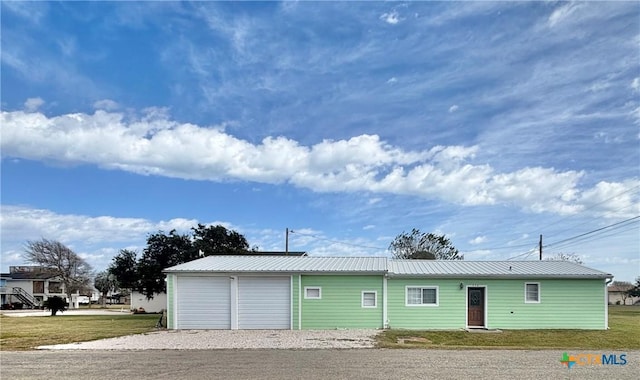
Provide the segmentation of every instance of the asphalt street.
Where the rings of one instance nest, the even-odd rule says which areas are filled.
[[[1,352],[0,379],[7,379],[230,379],[438,379],[605,379],[637,379],[640,372],[640,351],[627,351],[625,365],[576,365],[569,369],[561,364],[562,351],[470,350],[398,350],[376,349],[334,350],[270,350],[155,350],[133,351],[129,350],[49,351]],[[605,352],[589,352],[595,355],[600,355]]]

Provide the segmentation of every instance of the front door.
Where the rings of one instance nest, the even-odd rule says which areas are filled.
[[[467,325],[470,327],[485,327],[485,322],[484,318],[485,312],[484,307],[485,289],[478,287],[469,287],[467,291],[468,291],[468,311],[467,309],[468,318]]]

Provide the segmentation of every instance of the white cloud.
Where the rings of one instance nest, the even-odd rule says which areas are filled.
[[[598,183],[593,187],[582,192],[579,196],[580,203],[586,205],[590,205],[589,208],[594,212],[605,217],[612,218],[627,218],[637,216],[640,209],[638,197],[640,183],[637,181],[630,180],[620,183],[614,183],[602,181]]]
[[[27,20],[33,24],[39,24],[42,19],[47,14],[49,5],[45,2],[31,2],[9,1],[7,2],[2,2],[2,7],[9,10],[15,14]]]
[[[139,239],[144,240],[145,235],[159,230],[168,231],[174,229],[178,231],[186,231],[197,224],[197,220],[190,220],[179,218],[163,221],[154,222],[139,218],[119,218],[108,216],[91,217],[86,215],[58,214],[48,210],[2,205],[0,209],[2,214],[0,221],[3,242],[11,240],[36,240],[42,237],[53,238],[62,242],[82,241],[88,244],[96,242],[109,241],[115,243],[133,241]]]
[[[29,98],[25,101],[24,106],[25,110],[28,112],[34,112],[36,111],[45,103],[43,99],[39,97],[35,97],[37,98]]]
[[[635,91],[637,92],[640,91],[640,77],[635,77],[631,84],[631,88]]]
[[[475,245],[483,243],[487,241],[487,240],[486,236],[478,236],[473,239],[469,241],[469,244]]]
[[[44,209],[37,209],[20,206],[2,205],[0,209],[0,229],[2,244],[2,262],[3,266],[23,264],[22,253],[23,244],[27,241],[45,238],[57,240],[67,245],[88,261],[96,269],[105,268],[120,249],[131,249],[135,250],[145,246],[147,235],[161,231],[167,232],[174,229],[180,233],[188,233],[191,227],[196,226],[199,221],[194,219],[176,218],[168,220],[154,221],[141,218],[125,218],[109,216],[92,216],[72,214],[60,214]],[[206,225],[222,225],[227,228],[239,230],[229,223],[217,221],[200,221]]]
[[[634,109],[630,112],[630,116],[634,119],[634,123],[636,124],[640,124],[640,106]],[[640,132],[639,135],[637,136],[640,136]]]
[[[94,164],[106,168],[178,178],[215,181],[232,180],[252,181],[262,183],[285,183],[319,192],[366,192],[411,195],[465,205],[509,204],[531,212],[576,213],[585,207],[585,198],[579,184],[585,173],[576,171],[559,171],[552,168],[527,167],[511,172],[498,173],[489,164],[473,163],[479,146],[437,146],[425,151],[407,151],[388,144],[375,135],[359,135],[346,140],[326,140],[310,146],[302,146],[297,141],[283,137],[267,137],[257,145],[227,134],[221,127],[203,127],[192,124],[182,124],[169,119],[167,109],[146,109],[142,117],[129,120],[123,114],[98,110],[93,115],[79,113],[48,117],[40,113],[2,112],[3,138],[0,146],[4,157],[60,162]],[[613,184],[627,189],[640,181]]]
[[[395,10],[392,11],[387,13],[381,14],[380,19],[389,24],[394,25],[398,24],[401,20],[399,16],[399,13]]]
[[[377,226],[373,225],[369,224],[371,225],[367,225],[362,228],[364,230],[370,230],[375,228]]]
[[[112,100],[108,99],[102,99],[104,100],[95,101],[93,105],[94,109],[96,109],[108,111],[113,111],[118,109],[119,107],[118,103]]]
[[[448,112],[451,113],[452,113],[458,110],[459,108],[459,106],[457,105],[453,105],[449,108]]]
[[[398,81],[396,77],[393,77],[388,80],[387,81],[388,84],[393,84],[398,82],[396,81]]]
[[[577,10],[579,9],[579,5],[575,3],[570,2],[554,10],[552,14],[548,17],[548,26],[553,27],[567,19]]]

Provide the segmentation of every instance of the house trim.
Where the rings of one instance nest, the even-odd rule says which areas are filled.
[[[479,284],[465,285],[465,323],[466,329],[476,329],[481,328],[487,329],[489,328],[488,313],[489,306],[488,301],[488,286]],[[484,298],[483,302],[484,302],[484,326],[469,326],[468,322],[469,318],[468,312],[469,302],[468,298],[469,292],[469,288],[483,288]]]
[[[378,308],[378,292],[374,290],[362,290],[361,293],[361,307],[364,308],[368,308],[373,309]],[[374,304],[373,306],[369,306],[365,305],[365,293],[373,293],[374,295]]]
[[[300,273],[298,276],[298,329],[301,330],[302,328],[302,279]]]
[[[527,304],[540,304],[541,302],[541,286],[540,282],[524,282],[524,303]],[[528,285],[536,285],[537,287],[537,300],[530,300],[528,299],[527,288]]]
[[[388,314],[388,277],[387,275],[383,275],[383,303],[382,308],[383,306],[382,321],[382,325],[385,329],[389,327]]]
[[[304,289],[304,299],[313,300],[321,300],[322,298],[322,287],[318,286],[305,286]],[[318,296],[316,297],[310,297],[307,295],[307,291],[310,290],[318,290]]]
[[[439,298],[440,294],[439,289],[439,285],[405,285],[405,306],[410,307],[439,307]],[[423,297],[422,290],[427,289],[434,289],[436,293],[435,296],[435,303],[431,304],[419,303],[421,304],[410,304],[409,299],[408,292],[409,288],[417,288],[421,289],[421,302]]]
[[[238,280],[236,276],[229,276],[230,284],[230,298],[231,322],[230,320],[231,326],[231,330],[238,330]]]

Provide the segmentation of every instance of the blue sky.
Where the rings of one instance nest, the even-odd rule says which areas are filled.
[[[240,232],[262,250],[284,250],[284,228],[291,228],[290,249],[317,255],[388,255],[386,249],[396,234],[413,229],[446,234],[468,260],[536,259],[539,234],[544,235],[544,256],[568,252],[579,255],[586,265],[614,274],[617,280],[632,281],[640,272],[640,6],[638,2],[222,2],[1,2],[2,271],[22,263],[23,243],[43,237],[63,241],[101,271],[121,248],[143,250],[147,234],[174,229],[184,232],[198,223],[221,224]]]

